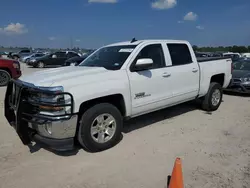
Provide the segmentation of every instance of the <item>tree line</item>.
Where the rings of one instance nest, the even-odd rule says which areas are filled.
[[[235,46],[237,45],[232,46],[228,46],[224,47],[225,46],[211,47],[198,47],[197,45],[193,45],[193,47],[194,51],[203,52],[232,52],[245,53],[249,52],[250,54],[250,46]],[[25,49],[30,48],[31,50],[31,47],[13,47],[11,46],[7,48],[10,49]],[[74,47],[73,50],[74,50],[80,51],[78,50],[87,51],[90,49],[82,49]],[[6,47],[0,46],[1,51],[2,50],[6,49]],[[41,48],[39,49],[44,49],[49,50],[49,48]],[[67,48],[67,50],[72,50],[72,49]]]
[[[250,54],[250,46],[235,46],[237,45],[232,46],[228,46],[224,47],[225,46],[213,47],[199,47],[195,45],[193,47],[194,51],[203,52],[232,52],[245,53],[249,52]]]

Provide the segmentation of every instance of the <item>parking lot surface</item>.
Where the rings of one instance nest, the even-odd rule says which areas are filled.
[[[5,91],[4,87],[0,89],[1,110],[0,143],[0,188],[104,188],[165,188],[167,184],[167,176],[171,174],[175,158],[181,157],[183,165],[184,184],[186,188],[194,188],[198,187],[207,188],[246,188],[250,187],[250,98],[237,96],[224,95],[223,101],[218,111],[209,113],[197,109],[195,105],[191,104],[184,104],[171,108],[148,114],[126,122],[122,139],[120,143],[113,148],[103,152],[97,153],[89,153],[81,149],[72,152],[60,153],[56,153],[36,146],[29,148],[23,145],[12,127],[10,127],[4,117],[3,106]],[[23,74],[27,74],[38,70],[33,68],[28,68],[24,65],[22,65]]]

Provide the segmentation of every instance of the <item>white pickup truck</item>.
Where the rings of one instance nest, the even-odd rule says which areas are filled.
[[[222,88],[226,88],[229,84],[231,79],[231,66],[232,62],[230,58],[205,58],[197,60],[191,45],[187,41],[165,40],[144,40],[138,41],[132,41],[113,44],[98,49],[78,66],[65,67],[45,70],[22,76],[17,80],[12,80],[7,87],[5,102],[5,116],[9,122],[16,130],[23,143],[27,145],[34,141],[56,150],[69,150],[77,143],[92,152],[104,150],[114,146],[119,140],[122,132],[123,120],[127,118],[131,118],[188,101],[200,99],[202,109],[209,111],[217,110],[222,100]]]

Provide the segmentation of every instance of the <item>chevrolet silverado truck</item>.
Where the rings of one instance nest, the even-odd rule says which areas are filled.
[[[35,142],[55,150],[71,150],[77,143],[92,153],[110,148],[120,141],[124,120],[189,101],[199,99],[203,110],[214,111],[218,109],[221,103],[223,94],[222,89],[228,86],[232,77],[232,60],[228,58],[203,58],[197,60],[191,45],[187,41],[165,40],[132,40],[132,41],[113,44],[100,48],[83,61],[79,66],[71,66],[40,71],[33,74],[23,76],[19,79],[8,84],[5,99],[5,115],[10,125],[14,127],[20,138],[25,145]]]

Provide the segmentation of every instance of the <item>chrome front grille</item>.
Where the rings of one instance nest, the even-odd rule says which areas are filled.
[[[73,110],[73,98],[72,94],[65,92],[60,92],[48,90],[44,90],[31,84],[18,80],[14,81],[14,80],[9,83],[7,90],[9,94],[6,95],[7,97],[6,101],[8,101],[8,105],[11,110],[15,113],[16,118],[20,120],[20,121],[25,120],[26,122],[30,122],[37,121],[38,124],[44,124],[39,121],[42,120],[47,121],[51,121],[68,120],[74,115]],[[41,95],[54,96],[52,97],[62,96],[68,100],[51,102],[49,101],[41,101]],[[61,107],[65,108],[65,111],[59,113],[55,112],[45,111],[47,113],[43,113],[44,108],[59,108]]]
[[[10,106],[14,109],[16,110],[19,102],[21,87],[20,85],[13,83],[12,88],[13,86],[11,96],[9,99],[10,99],[9,103],[10,101]]]

